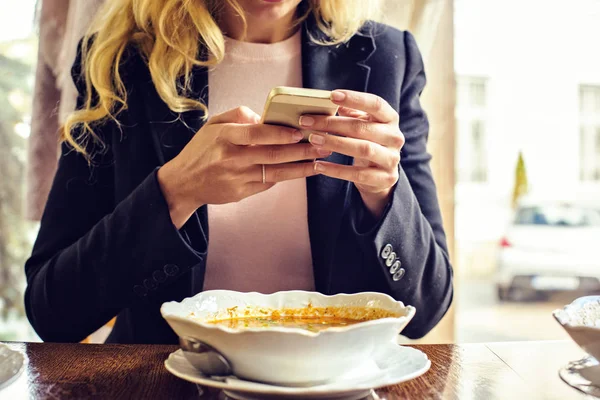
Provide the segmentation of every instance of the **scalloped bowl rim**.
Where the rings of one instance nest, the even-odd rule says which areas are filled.
[[[199,293],[191,297],[185,298],[181,302],[173,301],[163,303],[160,310],[164,319],[169,320],[176,320],[182,322],[191,323],[205,329],[221,331],[230,334],[257,333],[255,334],[279,333],[312,337],[317,337],[325,334],[336,333],[342,333],[371,326],[382,325],[393,322],[404,322],[408,323],[414,316],[416,312],[416,308],[394,299],[390,296],[384,293],[374,292],[363,292],[352,294],[343,293],[332,295],[327,295],[317,292],[313,292],[297,290],[287,291],[281,291],[269,294],[265,294],[257,292],[241,292],[226,290],[212,290]],[[380,308],[394,312],[404,312],[405,314],[398,317],[388,317],[370,320],[365,321],[343,327],[333,327],[314,332],[299,328],[280,327],[238,328],[232,328],[203,322],[197,319],[176,315],[166,309],[172,307],[181,307],[185,303],[193,301],[200,297],[218,293],[223,294],[232,294],[246,296],[273,297],[290,295],[291,294],[304,294],[324,298],[355,298],[373,296],[385,299],[393,304],[395,309],[393,310],[382,305]]]
[[[587,330],[597,331],[600,332],[600,327],[596,326],[587,325],[578,323],[573,323],[569,317],[563,317],[566,312],[570,309],[574,309],[588,302],[596,301],[596,302],[600,303],[600,294],[595,296],[586,296],[580,297],[574,300],[570,303],[561,308],[554,310],[552,314],[556,321],[562,326],[566,329]]]

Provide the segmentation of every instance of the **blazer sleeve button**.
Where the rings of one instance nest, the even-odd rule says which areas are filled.
[[[381,258],[386,259],[389,257],[393,250],[393,247],[390,245],[392,244],[387,244],[382,250],[380,256],[381,254]]]
[[[145,279],[144,282],[144,287],[149,290],[155,290],[158,286],[158,284],[153,280],[149,279]]]
[[[396,260],[393,264],[391,268],[390,269],[390,274],[394,274],[399,270],[401,266],[401,262],[398,260]]]
[[[165,272],[161,270],[155,270],[153,274],[153,279],[158,283],[162,283],[166,281],[167,277]]]
[[[391,267],[396,260],[396,253],[394,252],[392,252],[388,257],[385,262],[385,263],[387,267]]]
[[[164,272],[169,276],[175,276],[179,272],[179,268],[177,265],[171,264],[169,264],[164,267]]]
[[[405,269],[401,268],[398,272],[395,273],[393,277],[393,281],[399,281],[404,277],[405,273]]]
[[[140,285],[136,285],[133,289],[134,292],[137,296],[142,297],[146,296],[148,291],[145,287]]]

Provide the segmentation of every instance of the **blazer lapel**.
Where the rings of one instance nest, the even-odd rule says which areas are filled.
[[[328,90],[345,89],[367,92],[370,68],[365,62],[375,50],[374,40],[370,35],[356,34],[348,43],[335,46],[325,46],[314,43],[311,37],[318,40],[327,39],[312,20],[308,20],[303,30],[302,47],[303,83],[304,87]],[[309,231],[313,260],[314,272],[317,292],[329,293],[333,269],[333,252],[341,224],[347,198],[351,186],[344,181],[319,175],[307,178],[308,213]],[[353,158],[335,153],[325,160],[340,164],[351,165]]]

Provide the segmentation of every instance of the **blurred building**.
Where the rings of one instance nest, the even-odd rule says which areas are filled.
[[[486,276],[493,271],[495,248],[511,215],[510,205],[518,153],[523,152],[531,193],[542,198],[567,200],[574,199],[584,200],[600,205],[600,54],[595,43],[600,34],[600,0],[575,0],[568,3],[543,0],[455,0],[455,69],[457,77],[456,191],[455,196],[456,245],[461,274]]]

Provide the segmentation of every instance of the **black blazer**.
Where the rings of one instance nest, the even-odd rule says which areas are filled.
[[[117,315],[117,320],[107,342],[128,343],[175,343],[177,338],[158,311],[163,302],[189,297],[202,290],[209,233],[206,207],[201,207],[182,229],[178,230],[173,225],[156,177],[158,167],[176,156],[202,125],[200,110],[175,115],[159,97],[152,83],[148,68],[137,50],[131,46],[120,68],[128,93],[128,108],[118,116],[119,124],[109,122],[96,129],[106,145],[105,151],[93,145],[87,150],[96,151],[92,167],[77,153],[63,144],[57,173],[49,197],[33,252],[25,267],[28,283],[25,300],[28,319],[44,341],[73,342],[80,341]],[[303,81],[305,87],[331,90],[341,88],[374,93],[388,101],[400,114],[400,128],[407,140],[401,154],[400,177],[389,205],[380,221],[370,221],[359,194],[351,183],[322,176],[307,177],[308,222],[316,289],[325,294],[379,291],[416,307],[416,316],[403,333],[414,339],[426,334],[444,315],[452,300],[452,275],[437,197],[426,150],[428,122],[418,100],[425,83],[423,63],[413,36],[380,24],[369,23],[345,45],[325,46],[313,44],[307,34],[321,35],[313,22],[306,22],[303,28]],[[193,74],[193,95],[208,101],[207,71],[199,68]],[[382,255],[394,251],[406,272],[402,279],[394,281]],[[74,80],[81,94],[85,89],[81,76],[81,51],[73,69]],[[328,159],[336,163],[351,164],[351,157],[335,154]]]

